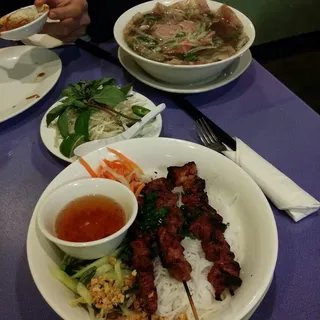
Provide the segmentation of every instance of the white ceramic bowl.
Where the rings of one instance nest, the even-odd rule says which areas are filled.
[[[200,65],[171,65],[147,59],[137,54],[129,47],[125,41],[123,33],[125,27],[134,15],[140,12],[142,13],[151,11],[158,2],[168,5],[180,1],[178,0],[160,0],[158,1],[151,1],[140,4],[123,13],[116,22],[114,28],[114,37],[120,47],[131,55],[137,64],[148,73],[159,80],[169,83],[176,84],[193,84],[197,82],[203,81],[209,78],[213,80],[236,59],[249,49],[255,38],[255,30],[251,21],[243,14],[236,9],[232,8],[243,24],[245,33],[249,36],[249,41],[234,55],[222,61]],[[210,9],[216,11],[223,3],[207,0]]]
[[[173,165],[182,165],[189,161],[196,161],[200,177],[206,179],[206,186],[210,203],[223,217],[225,222],[230,223],[226,232],[226,237],[241,266],[242,285],[227,304],[205,320],[219,319],[228,320],[239,320],[247,319],[250,314],[261,302],[272,280],[277,258],[278,246],[277,230],[272,211],[268,202],[260,189],[248,174],[230,160],[218,153],[197,144],[186,141],[164,138],[141,138],[116,143],[111,147],[122,152],[128,157],[137,162],[146,173],[155,176],[155,170],[158,177],[165,176],[167,167]],[[30,269],[34,280],[42,295],[54,310],[65,320],[87,320],[88,316],[85,310],[79,307],[71,308],[68,302],[75,296],[59,282],[51,277],[49,267],[59,263],[61,258],[61,252],[39,232],[35,218],[40,208],[40,203],[55,189],[74,180],[89,177],[87,172],[77,160],[63,170],[49,185],[42,195],[36,207],[29,227],[27,243],[27,253]],[[114,160],[114,156],[107,152],[107,148],[102,148],[83,157],[93,168],[97,168],[103,158]],[[230,240],[232,234],[237,235],[232,242]]]
[[[36,34],[42,29],[44,25],[47,20],[49,9],[48,5],[44,5],[44,11],[38,18],[27,24],[18,28],[6,31],[1,32],[0,34],[0,38],[2,38],[6,40],[19,41],[29,37]],[[17,11],[17,10],[13,12],[12,12],[1,18],[0,22],[0,24],[2,19],[4,19],[8,16]],[[33,8],[35,6],[33,5],[25,7],[21,9],[29,8]]]
[[[64,185],[51,193],[44,199],[39,202],[39,207],[37,215],[38,225],[40,230],[46,238],[56,244],[64,252],[74,257],[81,259],[94,259],[99,258],[110,253],[118,247],[123,240],[129,228],[136,218],[138,207],[135,195],[125,186],[115,181],[97,178],[78,180]],[[99,240],[87,242],[71,242],[62,240],[56,237],[55,228],[55,223],[58,215],[65,206],[73,200],[86,195],[102,195],[112,199],[121,205],[124,210],[126,218],[126,223],[119,231],[105,238]]]

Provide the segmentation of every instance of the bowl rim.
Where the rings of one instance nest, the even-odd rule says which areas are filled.
[[[47,196],[43,199],[39,199],[40,203],[36,213],[37,224],[42,234],[50,241],[58,245],[76,248],[88,248],[102,244],[113,240],[128,230],[135,220],[137,215],[138,207],[137,199],[134,194],[130,189],[119,182],[108,179],[102,178],[84,178],[82,179],[78,179],[62,185],[54,190]],[[56,196],[56,194],[68,189],[72,187],[76,182],[77,184],[82,183],[84,187],[94,182],[100,184],[108,184],[110,188],[119,188],[124,190],[130,197],[133,204],[132,212],[131,216],[121,229],[111,235],[97,240],[86,242],[76,242],[68,241],[60,239],[48,232],[44,225],[45,215],[41,213],[43,208],[47,202]]]
[[[227,5],[238,15],[240,13],[248,23],[247,24],[252,30],[252,37],[249,38],[248,42],[233,55],[223,60],[204,64],[180,65],[172,65],[167,63],[161,62],[156,61],[145,58],[139,55],[126,45],[125,41],[117,36],[118,25],[123,18],[127,13],[129,11],[142,6],[149,5],[154,5],[159,2],[161,3],[169,1],[167,0],[152,0],[150,1],[144,2],[132,7],[121,14],[116,21],[113,28],[113,32],[114,38],[119,46],[124,50],[135,58],[144,62],[159,66],[162,66],[169,69],[182,69],[195,68],[199,69],[223,64],[231,61],[237,58],[250,48],[254,41],[256,35],[255,28],[252,22],[245,14],[231,6]],[[216,1],[211,1],[206,0],[209,6],[213,3],[223,5],[223,3]],[[175,3],[183,0],[169,0],[171,3]],[[123,35],[123,30],[120,34]],[[129,22],[128,20],[126,24]]]
[[[12,30],[3,31],[0,33],[0,37],[3,35],[9,35],[15,32],[17,32],[21,31],[27,27],[29,27],[37,23],[42,19],[45,17],[47,17],[49,12],[50,8],[47,4],[42,5],[45,6],[49,9],[40,14],[38,18],[20,27],[12,29]],[[30,6],[26,6],[13,11],[5,15],[0,18],[1,19],[14,13],[18,11],[18,10],[25,9],[33,7],[35,7],[35,5],[28,5]]]
[[[274,215],[268,201],[262,191],[252,177],[247,174],[244,170],[232,161],[224,156],[195,142],[174,138],[160,137],[162,138],[139,138],[128,140],[126,140],[110,145],[110,147],[119,148],[124,144],[137,140],[142,143],[152,142],[154,141],[161,140],[167,143],[175,143],[181,145],[186,145],[194,149],[199,148],[208,152],[215,153],[215,156],[222,158],[232,166],[236,166],[246,177],[248,183],[260,194],[259,197],[266,211],[266,215],[270,223],[270,239],[273,244],[272,256],[268,263],[266,272],[264,273],[264,277],[258,289],[248,304],[244,306],[233,320],[242,320],[254,307],[259,305],[263,299],[264,294],[267,292],[273,279],[278,255],[279,244],[277,227]],[[28,227],[27,238],[27,244],[26,248],[29,267],[35,284],[42,296],[51,308],[63,319],[71,319],[59,305],[52,300],[51,296],[48,295],[45,290],[45,285],[40,281],[37,273],[36,262],[32,259],[30,254],[33,250],[32,241],[32,235],[37,226],[35,213],[38,208],[40,198],[48,192],[48,188],[52,188],[52,184],[57,182],[63,175],[67,167],[52,180],[43,192],[36,204]],[[89,157],[93,153],[99,154],[100,151],[105,148],[94,150],[83,158]],[[75,165],[76,161],[71,166]]]

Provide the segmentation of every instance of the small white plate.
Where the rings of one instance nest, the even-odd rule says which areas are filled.
[[[145,84],[160,90],[169,92],[186,94],[206,92],[223,86],[229,83],[239,77],[249,66],[252,60],[252,56],[250,50],[248,50],[226,69],[219,77],[212,80],[207,80],[204,82],[200,82],[188,85],[179,85],[166,83],[161,81],[154,78],[139,67],[135,62],[133,58],[126,52],[123,49],[119,48],[118,53],[118,57],[123,67],[133,76]]]
[[[61,159],[71,163],[78,159],[77,155],[71,158],[68,158],[62,155],[59,149],[59,146],[62,140],[63,139],[59,139],[57,144],[56,137],[56,129],[51,126],[47,127],[46,122],[46,116],[49,111],[61,103],[58,101],[48,109],[46,113],[43,117],[40,126],[40,132],[41,138],[44,144],[49,151],[56,156]],[[158,115],[155,120],[151,125],[147,126],[140,132],[139,137],[159,137],[161,132],[162,126],[162,119],[161,115]],[[138,93],[133,91],[133,97],[137,100],[137,104],[149,109],[153,109],[157,107],[153,102],[146,97]]]
[[[4,121],[11,118],[29,108],[44,97],[56,83],[61,73],[62,65],[60,58],[53,52],[47,49],[28,46],[15,46],[6,48],[0,49],[0,95],[1,99],[0,110],[0,122]]]

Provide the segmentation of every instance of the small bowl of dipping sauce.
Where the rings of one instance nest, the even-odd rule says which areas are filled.
[[[111,180],[99,178],[91,178],[89,179],[83,179],[72,182],[57,189],[46,198],[41,205],[38,212],[37,221],[40,230],[46,238],[54,243],[64,252],[78,259],[96,259],[109,254],[118,247],[126,235],[129,228],[136,218],[138,209],[137,199],[130,189],[118,182]]]

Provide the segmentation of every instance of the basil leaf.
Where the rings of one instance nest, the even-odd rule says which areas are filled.
[[[88,109],[80,113],[75,122],[75,126],[74,128],[76,133],[84,136],[86,140],[89,140],[89,128],[90,110]]]
[[[90,94],[90,98],[91,97],[100,92],[103,87],[109,85],[113,85],[115,84],[115,80],[116,79],[107,77],[99,80],[93,80],[92,82],[92,86]]]
[[[81,100],[77,98],[73,97],[68,97],[68,98],[61,101],[62,104],[66,107],[75,107],[82,108],[86,107],[86,104]]]
[[[91,80],[93,81],[88,81],[85,86],[85,87],[92,88],[96,88],[98,86],[99,82],[99,80]]]
[[[113,107],[126,100],[126,96],[118,87],[114,86],[105,86],[105,87],[92,97],[92,99],[99,103],[100,103]]]
[[[63,104],[61,104],[49,111],[49,112],[46,116],[46,123],[48,127],[53,120],[54,120],[64,112],[67,106]]]
[[[62,97],[74,97],[76,95],[73,89],[72,88],[68,88],[64,90],[63,90],[61,94]]]
[[[77,100],[73,97],[68,97],[68,98],[61,101],[62,104],[67,107],[68,106],[73,106],[75,101]]]
[[[83,102],[79,100],[75,100],[73,104],[73,106],[77,107],[82,108],[86,107],[86,104]]]
[[[64,111],[59,117],[58,122],[58,127],[61,134],[63,138],[66,138],[69,134],[69,130],[68,117],[70,108],[68,106]]]
[[[75,148],[85,142],[84,136],[75,133],[68,135],[61,143],[59,148],[60,152],[66,157],[69,158],[73,156],[74,154],[73,152]]]
[[[132,88],[132,84],[128,84],[124,86],[119,89],[127,96],[130,91]]]
[[[98,81],[98,87],[103,86],[109,85],[113,85],[115,84],[115,80],[114,78],[106,77]]]
[[[68,85],[73,88],[75,89],[73,90],[80,91],[81,89],[81,85],[87,83],[84,81],[80,81],[80,82]]]

